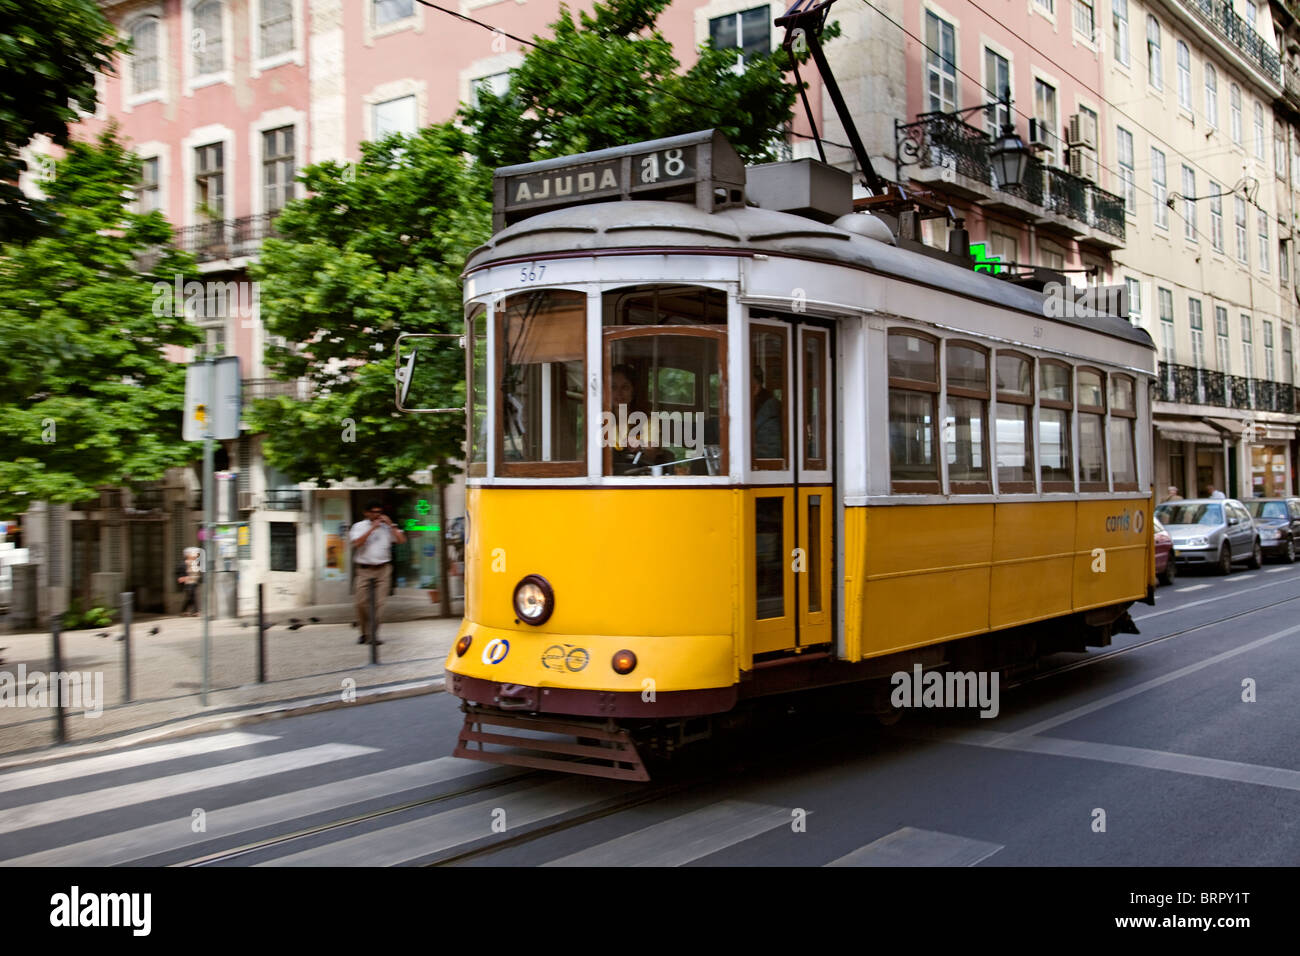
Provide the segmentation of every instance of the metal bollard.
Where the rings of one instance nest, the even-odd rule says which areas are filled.
[[[59,679],[62,672],[61,637],[61,624],[60,615],[56,614],[51,617],[52,643],[52,663],[50,679],[50,683],[54,698],[56,729],[56,742],[61,743],[66,742],[66,732],[62,688],[66,686],[66,682]]]
[[[264,585],[260,582],[257,587],[257,682],[266,683],[265,639],[266,629],[264,610]]]
[[[123,636],[123,702],[130,702],[132,698],[131,675],[131,627],[133,616],[133,592],[121,592],[120,597],[120,603],[122,614]]]
[[[370,664],[378,664],[378,623],[376,611],[376,590],[378,586],[378,581],[371,579],[368,599],[369,605],[369,616],[370,632],[369,636],[370,646]]]

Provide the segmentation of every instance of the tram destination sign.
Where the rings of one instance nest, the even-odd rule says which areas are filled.
[[[626,199],[649,199],[692,203],[708,211],[744,204],[745,169],[733,147],[718,131],[711,130],[527,164],[499,168],[494,175],[494,231],[544,211],[585,203]]]

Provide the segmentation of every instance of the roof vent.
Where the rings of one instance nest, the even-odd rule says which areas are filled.
[[[828,224],[852,211],[852,174],[810,158],[747,167],[747,196],[762,208],[799,215]]]

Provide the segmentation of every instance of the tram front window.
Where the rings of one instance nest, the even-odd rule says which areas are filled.
[[[550,290],[510,296],[498,316],[501,380],[498,434],[500,443],[499,472],[504,475],[578,476],[585,473],[584,411],[586,296],[581,292]]]
[[[610,292],[605,295],[604,356],[605,378],[601,428],[605,475],[639,477],[725,475],[725,304],[722,294],[700,289],[653,288]]]

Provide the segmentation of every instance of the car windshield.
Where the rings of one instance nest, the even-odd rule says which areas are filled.
[[[1161,522],[1167,525],[1224,525],[1222,505],[1215,503],[1187,503],[1185,504],[1163,504],[1157,510],[1157,516]]]
[[[1282,501],[1252,501],[1247,506],[1254,518],[1273,518],[1284,519],[1288,517],[1286,503]]]

